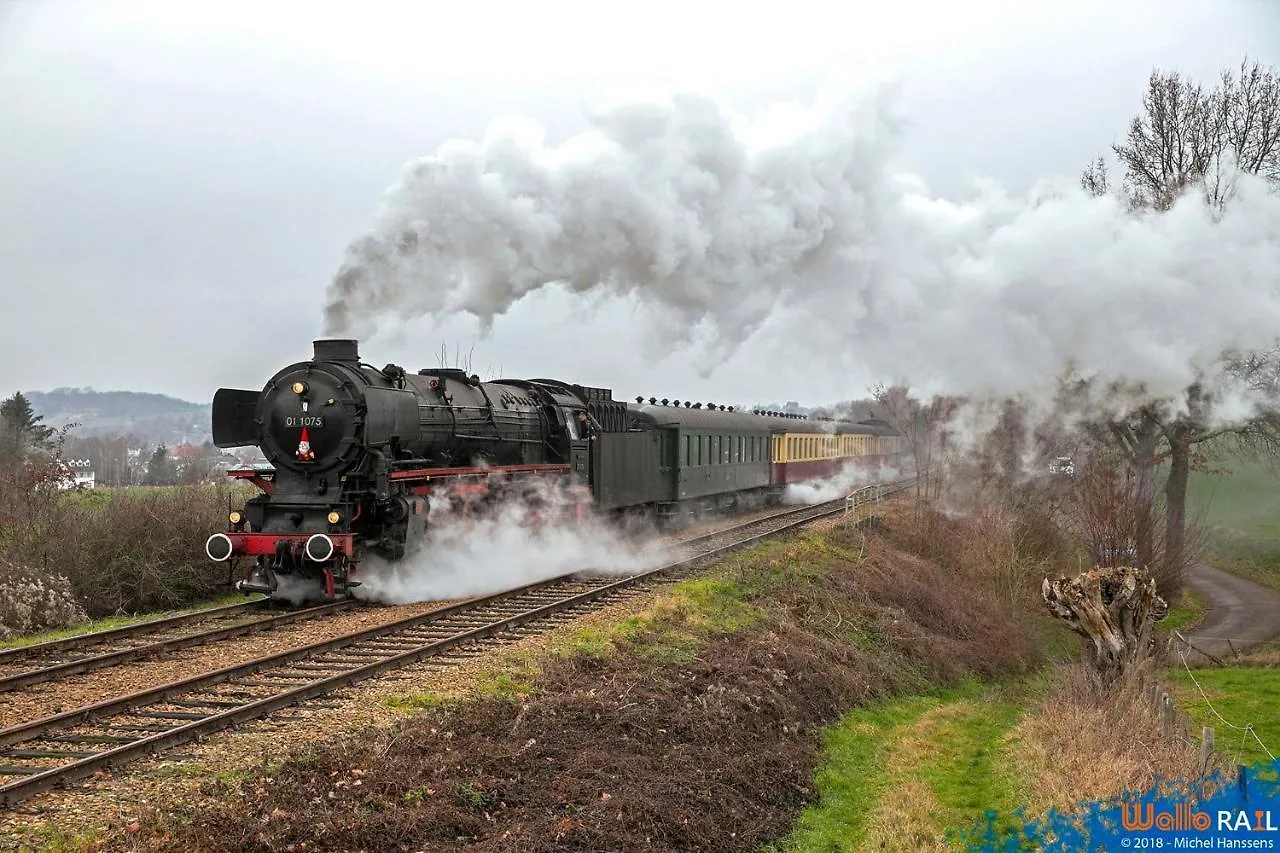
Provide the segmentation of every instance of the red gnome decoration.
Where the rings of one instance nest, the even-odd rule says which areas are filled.
[[[314,461],[314,454],[311,448],[309,439],[308,428],[303,426],[300,442],[296,452],[297,458],[302,461]]]

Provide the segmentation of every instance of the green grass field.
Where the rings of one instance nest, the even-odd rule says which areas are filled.
[[[1251,667],[1236,667],[1220,669],[1171,670],[1170,675],[1178,702],[1198,724],[1215,728],[1215,748],[1236,763],[1250,765],[1267,761],[1280,753],[1280,669]]]
[[[1237,459],[1225,459],[1220,465],[1228,471],[1224,474],[1193,473],[1189,487],[1188,508],[1192,523],[1202,523],[1207,527],[1206,561],[1220,568],[1245,576],[1280,589],[1280,474],[1257,462]]]

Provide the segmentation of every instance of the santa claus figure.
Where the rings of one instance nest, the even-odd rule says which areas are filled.
[[[300,442],[296,452],[297,458],[301,461],[314,461],[314,454],[311,448],[307,427],[303,426]]]

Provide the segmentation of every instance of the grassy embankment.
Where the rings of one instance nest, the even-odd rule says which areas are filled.
[[[908,546],[839,529],[764,545],[727,561],[710,575],[665,588],[629,617],[570,632],[537,652],[509,653],[471,691],[388,696],[385,703],[406,713],[400,725],[344,735],[286,762],[210,780],[194,801],[189,793],[146,814],[132,842],[161,840],[174,849],[196,841],[219,850],[306,842],[341,848],[385,849],[408,837],[420,847],[468,843],[470,849],[684,849],[759,850],[763,844],[813,850],[803,833],[885,835],[899,810],[910,807],[917,837],[933,837],[978,820],[987,806],[1021,802],[1018,776],[1005,769],[1003,744],[1038,691],[1045,621],[1009,619],[1010,602],[990,590],[1016,588],[1011,578],[983,577],[991,562],[978,553],[945,566],[911,552]],[[808,805],[814,807],[793,838],[793,824]],[[867,820],[849,825],[851,812]]]

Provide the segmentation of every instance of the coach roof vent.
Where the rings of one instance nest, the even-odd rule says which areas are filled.
[[[358,341],[351,339],[322,339],[313,341],[313,360],[318,362],[327,361],[334,361],[359,363]]]

